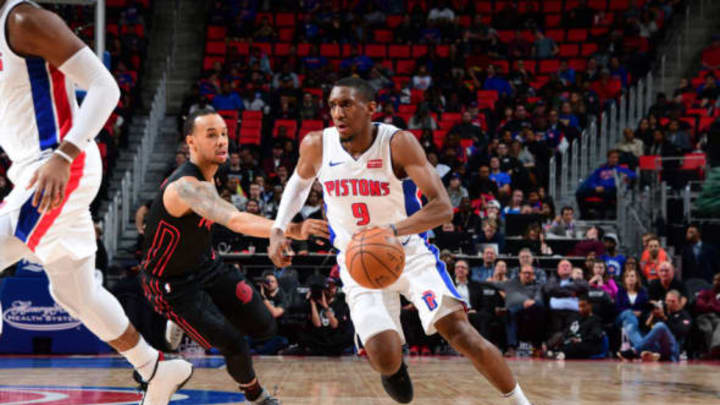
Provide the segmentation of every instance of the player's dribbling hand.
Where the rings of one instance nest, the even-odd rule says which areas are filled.
[[[32,203],[33,207],[37,207],[39,211],[43,213],[48,212],[60,206],[65,198],[65,191],[70,175],[70,163],[57,155],[52,155],[49,160],[36,170],[30,182],[26,188],[28,190],[37,184]]]
[[[275,228],[271,230],[270,239],[270,243],[268,249],[268,255],[275,266],[281,268],[289,266],[291,263],[291,259],[294,254],[290,246],[290,240],[286,238],[282,230]]]

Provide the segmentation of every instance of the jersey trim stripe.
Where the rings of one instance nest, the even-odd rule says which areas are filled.
[[[329,239],[331,246],[334,246],[334,242],[336,237],[336,234],[333,229],[328,222],[329,235],[330,235]],[[326,215],[327,213],[327,205],[328,204],[324,203],[324,208]]]
[[[86,154],[83,151],[73,162],[70,169],[71,172],[69,181],[66,187],[64,200],[60,206],[46,214],[42,215],[32,204],[34,194],[24,203],[21,209],[18,222],[15,233],[15,236],[25,242],[30,249],[34,251],[44,236],[61,213],[70,196],[78,187],[84,171]]]
[[[26,63],[30,81],[37,128],[39,136],[40,148],[42,150],[51,149],[57,146],[57,131],[49,76],[45,59],[33,57],[31,58],[26,58]]]
[[[457,290],[451,279],[444,263],[440,260],[438,248],[430,243],[424,238],[424,242],[426,246],[434,256],[436,264],[436,268],[443,281],[448,289],[453,295],[456,298],[462,301],[462,297]]]
[[[406,214],[409,218],[413,214],[421,209],[420,193],[415,183],[411,179],[407,179],[402,181],[402,185],[404,194],[404,200],[405,204]],[[428,239],[427,238],[427,234],[428,233],[424,232],[418,235],[424,240]]]
[[[59,133],[57,138],[62,141],[71,128],[73,123],[68,93],[66,85],[65,75],[54,67],[48,64],[51,78],[54,103],[58,126],[59,126]]]

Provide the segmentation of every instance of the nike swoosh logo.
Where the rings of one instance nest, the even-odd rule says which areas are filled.
[[[329,166],[332,167],[345,163],[346,162],[329,162]]]

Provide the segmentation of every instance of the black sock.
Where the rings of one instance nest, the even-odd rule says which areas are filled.
[[[253,401],[257,399],[261,395],[263,390],[259,383],[260,382],[256,379],[252,385],[246,386],[240,386],[241,392],[242,390],[248,401]]]

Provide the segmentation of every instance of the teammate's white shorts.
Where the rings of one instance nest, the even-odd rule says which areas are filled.
[[[436,333],[435,322],[453,312],[465,308],[444,263],[440,260],[438,248],[414,234],[404,246],[406,257],[405,268],[400,278],[393,284],[382,290],[365,288],[357,284],[350,275],[345,266],[344,252],[338,254],[337,259],[350,313],[356,332],[364,344],[372,336],[387,330],[396,330],[404,343],[404,336],[400,320],[401,305],[400,294],[404,295],[417,308],[425,333],[429,335]]]
[[[89,208],[99,189],[102,178],[102,162],[96,143],[91,143],[81,155],[71,164],[71,173],[62,206],[42,215],[31,203],[35,189],[25,190],[35,171],[44,161],[29,166],[22,173],[13,190],[5,199],[0,207],[0,270],[10,266],[22,258],[33,255],[43,264],[55,261],[60,258],[71,258],[77,260],[91,256],[96,250],[96,241],[94,228]]]

